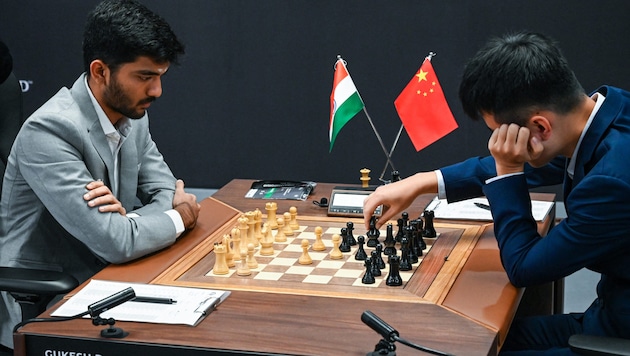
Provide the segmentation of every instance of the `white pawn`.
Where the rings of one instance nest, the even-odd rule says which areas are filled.
[[[284,233],[284,219],[282,218],[277,218],[276,220],[277,232],[275,236],[275,242],[285,242],[287,241],[287,237]]]
[[[289,211],[291,218],[289,224],[293,230],[299,230],[300,227],[298,222],[297,219],[297,208],[293,206],[294,207],[290,207]]]
[[[254,269],[258,267],[258,264],[254,256],[255,250],[253,249],[255,249],[254,245],[250,243],[247,247],[247,265],[250,269]]]
[[[324,251],[326,248],[322,240],[322,238],[323,230],[321,226],[317,226],[314,231],[316,239],[312,247],[313,251]]]
[[[246,276],[251,275],[251,271],[249,267],[248,266],[246,259],[247,259],[247,250],[240,250],[240,258],[241,262],[238,269],[237,270],[237,275],[242,276]]]
[[[341,239],[339,234],[334,234],[332,238],[333,246],[333,248],[330,254],[331,259],[343,259],[343,254],[340,249],[339,247],[341,243]]]
[[[285,224],[284,229],[285,236],[293,236],[294,234],[293,229],[289,224],[291,217],[290,213],[289,212],[285,212],[283,215]]]
[[[299,264],[306,265],[312,264],[312,259],[308,253],[309,245],[309,243],[307,239],[303,239],[301,243],[302,251],[303,251],[301,256],[300,256],[298,260]]]

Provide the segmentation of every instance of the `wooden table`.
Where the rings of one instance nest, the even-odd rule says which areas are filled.
[[[449,280],[442,292],[433,297],[418,297],[411,293],[399,298],[353,298],[343,294],[294,293],[285,291],[236,288],[227,300],[197,326],[169,325],[122,322],[115,324],[130,333],[125,339],[104,339],[99,336],[101,327],[94,327],[89,320],[76,320],[58,323],[40,323],[25,325],[15,336],[15,355],[41,355],[47,350],[78,352],[104,355],[137,354],[168,355],[186,353],[192,355],[210,354],[223,355],[248,354],[268,355],[277,354],[308,355],[367,355],[382,337],[362,323],[360,317],[365,310],[370,310],[394,327],[405,339],[424,346],[457,355],[484,355],[497,353],[518,306],[523,292],[510,284],[501,265],[491,223],[461,222],[466,226],[474,226],[477,232],[473,240],[464,248],[457,247],[457,267],[451,267],[452,275],[439,277]],[[95,279],[162,284],[202,286],[181,277],[195,268],[223,233],[231,228],[241,213],[262,207],[261,201],[243,198],[252,181],[238,179],[231,182],[203,202],[197,226],[173,246],[152,255],[124,265],[111,265],[96,275]],[[308,201],[278,201],[278,211],[288,211],[290,206],[297,206],[300,216],[326,219],[326,209],[314,205],[311,200],[329,196],[334,184],[319,183]],[[408,209],[411,216],[418,216],[433,196],[422,196]],[[413,355],[418,351],[397,343],[397,355]],[[553,221],[552,215],[538,226],[541,232],[547,231]],[[533,199],[552,200],[553,194],[534,194]]]

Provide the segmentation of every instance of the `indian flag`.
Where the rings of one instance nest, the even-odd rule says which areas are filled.
[[[335,65],[335,71],[332,92],[330,98],[331,108],[329,134],[330,146],[329,152],[331,152],[336,138],[343,126],[359,112],[363,109],[364,104],[348,72],[343,60],[338,55],[338,59]]]

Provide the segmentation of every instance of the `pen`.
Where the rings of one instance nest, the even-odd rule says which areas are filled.
[[[474,205],[482,209],[489,210],[490,210],[490,206],[482,203],[476,202],[475,201]]]
[[[160,304],[174,304],[177,302],[176,301],[170,298],[166,298],[148,297],[136,296],[135,298],[130,301],[137,302],[153,303]]]

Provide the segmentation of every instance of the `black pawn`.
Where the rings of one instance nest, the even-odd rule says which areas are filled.
[[[389,256],[397,254],[396,247],[395,248],[396,241],[393,235],[393,228],[392,224],[388,224],[387,226],[386,235],[386,239],[384,240],[385,248],[383,251],[384,254]]]
[[[400,174],[399,171],[395,170],[396,171],[392,171],[391,176],[392,174],[392,182],[397,182],[401,180]]]
[[[371,263],[371,267],[372,275],[376,277],[377,276],[381,276],[381,270],[379,267],[377,251],[373,250],[371,253],[371,259],[370,257]]]
[[[409,245],[408,238],[407,236],[403,236],[401,242],[401,258],[399,268],[399,270],[404,271],[412,270],[412,265],[409,259]]]
[[[357,244],[357,241],[353,235],[354,226],[353,222],[347,222],[346,224],[347,234],[348,244],[351,246],[353,246]]]
[[[378,244],[376,247],[376,250],[373,252],[376,252],[376,264],[378,265],[379,269],[383,269],[385,268],[385,264],[384,260],[382,256],[383,252],[383,246],[382,244]]]
[[[365,284],[373,284],[375,283],[375,279],[373,274],[372,273],[372,265],[371,260],[368,256],[364,263],[365,268],[366,266],[366,271],[362,279],[362,283]]]
[[[339,250],[342,252],[349,252],[351,251],[351,247],[349,243],[348,242],[347,234],[347,230],[346,228],[342,228],[341,231],[341,243],[339,247]]]
[[[402,286],[403,282],[399,272],[400,260],[400,256],[394,255],[389,257],[388,262],[390,267],[388,275],[386,279],[386,285],[391,286]]]
[[[396,242],[400,243],[403,235],[404,225],[404,220],[401,218],[400,217],[397,221],[397,226],[398,228],[397,233],[395,237]]]
[[[358,242],[359,246],[356,253],[355,254],[355,260],[366,260],[368,256],[364,249],[365,239],[364,235],[363,237],[361,234],[358,238]]]
[[[422,235],[422,236],[430,238],[438,237],[436,231],[434,227],[434,211],[430,210],[425,210],[423,216],[424,214],[424,229]]]

